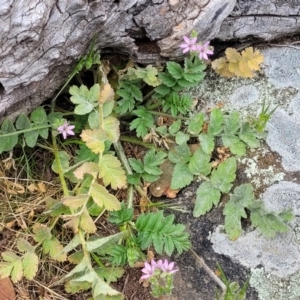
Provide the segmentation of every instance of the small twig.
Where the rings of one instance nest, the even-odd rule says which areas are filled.
[[[126,277],[123,287],[122,292],[123,295],[126,288],[129,278],[129,273]]]
[[[124,136],[120,136],[120,140],[126,142],[128,142],[134,144],[150,149],[156,149],[156,147],[151,143],[146,143],[138,139],[132,137]]]
[[[197,254],[194,250],[190,249],[190,251],[195,258],[198,263],[202,266],[207,273],[221,288],[223,290],[222,295],[224,295],[225,294],[227,289],[226,285],[222,282],[220,278],[216,276],[216,275],[208,266],[205,262],[203,258],[197,255]]]
[[[60,295],[51,289],[44,285],[34,279],[32,281],[34,282],[49,292],[57,297],[62,300],[68,300],[68,298],[66,298]]]

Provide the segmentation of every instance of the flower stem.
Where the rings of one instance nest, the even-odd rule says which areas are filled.
[[[59,151],[57,143],[56,136],[54,132],[54,130],[51,131],[52,137],[53,150],[55,158],[55,164],[56,162],[58,172],[62,187],[64,195],[65,196],[69,196],[69,192],[66,181],[64,175],[63,168],[62,170],[61,162],[59,154]]]

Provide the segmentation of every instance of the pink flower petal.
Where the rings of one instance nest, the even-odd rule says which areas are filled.
[[[189,44],[190,43],[190,39],[186,36],[183,36],[184,41]]]

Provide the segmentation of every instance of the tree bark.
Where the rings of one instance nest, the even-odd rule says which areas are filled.
[[[86,53],[93,37],[96,33],[96,47],[103,52],[125,53],[133,60],[140,63],[160,63],[170,59],[182,59],[182,54],[179,48],[183,35],[189,35],[192,30],[197,30],[199,38],[203,42],[217,38],[223,40],[244,38],[250,35],[266,39],[270,39],[283,34],[293,34],[299,31],[299,0],[282,1],[278,0],[269,1],[265,0],[244,1],[228,0],[74,0],[70,1],[60,0],[0,0],[0,111],[0,120],[7,116],[13,118],[22,112],[27,113],[51,96],[67,79],[68,75],[80,57]]]

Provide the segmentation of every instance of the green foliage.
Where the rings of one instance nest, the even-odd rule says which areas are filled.
[[[174,224],[174,215],[169,215],[166,217],[163,216],[163,212],[161,211],[155,213],[142,214],[138,218],[136,222],[136,226],[138,233],[138,241],[140,244],[142,249],[145,249],[152,245],[153,245],[156,252],[160,254],[164,252],[170,257],[175,250],[180,254],[184,251],[189,249],[191,245],[188,238],[188,234],[184,232],[185,226],[178,224]]]
[[[25,239],[19,239],[17,245],[18,250],[24,254],[22,255],[17,255],[13,252],[9,251],[5,251],[1,253],[2,258],[4,261],[0,263],[0,278],[5,278],[10,276],[12,281],[15,283],[21,280],[23,276],[28,280],[32,280],[36,274],[38,270],[38,265],[39,261],[38,257],[35,253],[35,248],[29,244]]]
[[[179,114],[185,114],[189,112],[192,106],[192,99],[187,95],[180,95],[177,93],[185,88],[195,86],[204,78],[206,65],[197,57],[192,57],[190,58],[186,58],[184,62],[184,68],[179,64],[175,62],[169,62],[166,64],[167,70],[158,74],[159,79],[161,80],[162,84],[155,88],[156,93],[154,97],[163,99],[162,103],[163,111],[165,112],[170,111],[173,117]]]
[[[117,296],[122,294],[112,288],[104,281],[103,276],[101,272],[97,272],[91,265],[90,261],[85,258],[83,258],[77,266],[69,273],[65,277],[68,281],[66,288],[67,292],[71,293],[75,293],[81,290],[84,290],[88,288],[92,288],[92,293],[93,297],[112,296]]]
[[[238,113],[224,114],[220,109],[213,109],[208,116],[199,111],[193,118],[182,117],[190,112],[193,104],[191,97],[181,92],[186,88],[196,86],[204,78],[206,65],[196,56],[185,59],[183,65],[176,62],[167,62],[165,72],[159,67],[148,66],[144,68],[130,64],[111,77],[112,70],[105,61],[102,65],[92,45],[89,53],[81,59],[58,94],[52,99],[51,112],[48,116],[44,108],[38,107],[28,116],[21,114],[15,122],[5,119],[0,128],[0,153],[13,150],[16,145],[35,147],[39,138],[47,139],[52,126],[52,148],[54,155],[52,170],[59,175],[64,195],[61,199],[45,198],[47,212],[43,213],[42,223],[36,222],[33,226],[29,225],[26,234],[31,234],[31,243],[21,238],[16,244],[18,255],[12,251],[3,251],[0,266],[0,277],[11,277],[14,283],[25,277],[31,281],[37,272],[39,259],[38,254],[63,263],[67,260],[76,265],[64,278],[66,292],[75,293],[91,289],[93,299],[121,300],[123,295],[108,285],[124,275],[122,266],[134,267],[136,263],[145,260],[144,250],[152,246],[158,254],[166,254],[170,256],[175,252],[180,254],[191,247],[184,225],[174,223],[174,215],[164,216],[163,210],[135,216],[130,188],[127,201],[120,202],[118,198],[120,189],[126,188],[127,182],[134,185],[158,180],[162,173],[161,165],[167,157],[174,166],[170,188],[174,190],[182,188],[190,184],[196,176],[202,181],[198,188],[196,201],[193,213],[195,217],[203,215],[220,202],[222,195],[231,191],[236,175],[236,157],[231,157],[212,167],[217,145],[228,147],[232,155],[244,155],[247,147],[258,147],[262,129],[273,112],[264,106],[258,120],[247,123],[242,122]],[[262,202],[255,200],[252,186],[245,184],[235,188],[224,209],[226,231],[231,239],[236,239],[242,232],[241,220],[249,215],[252,222],[264,235],[272,237],[278,232],[286,232],[288,228],[285,222],[292,219],[291,211],[278,212],[267,212]],[[75,137],[68,141],[56,140],[57,128],[68,121],[62,118],[67,114],[55,111],[55,101],[77,73],[84,68],[90,68],[93,64],[100,64],[93,70],[94,84],[90,87],[83,85],[70,87],[70,99],[74,106]],[[130,158],[127,162],[119,142],[120,134],[120,123],[125,128],[136,132],[136,136],[171,149],[168,153],[152,149],[141,159]],[[238,285],[227,281],[223,272],[222,277],[228,288],[228,299],[243,299],[246,288],[240,289]],[[119,232],[99,237],[98,218],[110,221]],[[255,68],[259,58],[254,52],[254,59],[249,51],[244,53],[244,62]],[[66,231],[71,229],[74,237],[70,240],[64,240],[65,247],[61,244],[60,223]],[[161,126],[153,116],[167,117]],[[199,147],[188,145],[197,140]],[[231,67],[237,69],[236,61]],[[116,154],[110,148],[113,144]],[[131,174],[130,166],[135,173]]]
[[[278,107],[279,106],[277,106],[271,110],[270,107],[270,102],[266,107],[265,100],[264,98],[261,111],[257,118],[252,118],[252,120],[251,121],[258,132],[263,132],[265,129],[266,125],[270,118],[274,113]]]
[[[225,229],[229,237],[234,240],[240,236],[242,231],[241,219],[247,217],[247,210],[250,214],[250,219],[253,225],[257,227],[266,237],[274,237],[276,233],[280,232],[283,233],[288,231],[288,226],[284,223],[293,219],[293,215],[291,211],[287,210],[279,213],[267,211],[262,201],[255,200],[252,184],[242,184],[234,189],[234,193],[230,196],[230,200],[225,205],[223,214],[225,215]]]
[[[140,88],[140,81],[134,82],[136,81],[122,81],[119,85],[116,93],[122,98],[117,102],[118,106],[116,109],[116,112],[122,115],[128,112],[131,112],[135,107],[137,101],[141,102],[143,100],[143,96],[141,91]]]
[[[138,117],[132,121],[130,125],[130,130],[136,130],[137,137],[144,137],[147,133],[150,128],[154,126],[154,119],[151,113],[150,114],[144,106],[140,106],[135,110],[132,112]]]
[[[260,232],[264,235],[268,237],[274,237],[278,233],[284,233],[289,231],[289,227],[284,222],[291,221],[294,217],[292,210],[288,210],[280,212],[269,212],[265,210],[264,204],[260,201],[255,200],[249,208],[251,212],[250,218],[253,225],[257,227]]]
[[[170,110],[172,116],[176,116],[179,114],[187,114],[190,110],[192,106],[193,103],[191,97],[186,94],[181,95],[181,96],[177,94],[179,93],[174,92],[170,92],[172,93],[168,93],[168,94],[163,102],[163,111],[166,112]]]
[[[107,220],[112,223],[116,225],[120,226],[132,220],[133,218],[133,208],[127,208],[124,203],[123,201],[121,204],[121,209],[117,211],[110,212],[110,214]]]
[[[126,76],[124,77],[130,80],[142,79],[140,80],[142,80],[150,86],[155,87],[159,85],[161,83],[160,82],[157,76],[158,76],[158,70],[157,68],[152,66],[153,65],[147,65],[147,67],[145,68],[141,68],[136,66],[136,68],[129,68]]]
[[[128,159],[129,163],[132,168],[136,173],[137,174],[129,175],[127,177],[128,183],[133,184],[138,184],[142,181],[140,180],[142,179],[147,182],[152,182],[158,179],[162,173],[161,169],[159,167],[164,161],[167,155],[163,152],[158,152],[157,154],[153,148],[152,150],[148,151],[144,157],[142,162],[140,159],[136,159],[132,158]]]
[[[100,97],[100,86],[99,84],[95,84],[94,86],[89,89],[84,85],[79,86],[81,87],[73,86],[71,87],[69,91],[72,96],[71,96],[70,100],[76,105],[74,110],[75,114],[80,115],[84,115],[89,113],[93,111],[94,107],[96,107],[98,103],[98,101]]]
[[[206,181],[200,184],[200,185],[196,192],[197,196],[193,213],[194,217],[198,217],[208,212],[213,206],[218,204],[221,198],[221,192],[226,193],[230,191],[231,187],[236,175],[236,161],[233,157],[226,160],[219,165],[217,169],[213,170],[210,181]]]
[[[18,117],[14,125],[12,121],[8,119],[5,119],[2,124],[0,130],[0,153],[7,151],[11,151],[18,144],[19,138],[17,137],[21,136],[24,140],[26,145],[32,148],[36,145],[39,136],[45,139],[48,139],[49,123],[48,118],[45,111],[43,107],[37,107],[31,114],[29,118],[26,115],[22,114]]]
[[[224,283],[226,286],[226,291],[222,298],[218,292],[216,292],[216,299],[219,300],[245,300],[246,298],[246,294],[249,284],[250,279],[247,280],[242,287],[240,287],[238,282],[230,282],[227,278],[220,265],[218,264],[217,263],[217,267],[220,274],[220,278]]]

